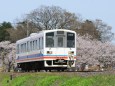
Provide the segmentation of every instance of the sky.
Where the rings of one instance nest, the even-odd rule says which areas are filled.
[[[33,10],[42,6],[58,6],[62,8],[63,9],[65,9],[70,12],[81,15],[81,18],[86,19],[94,20],[96,19],[100,19],[104,22],[108,24],[108,25],[112,27],[112,32],[115,33],[115,10],[114,12],[115,8],[115,0],[0,0],[0,23],[2,23],[4,21],[8,21],[12,23],[13,23],[17,20],[15,19],[21,19],[24,15],[29,13]]]

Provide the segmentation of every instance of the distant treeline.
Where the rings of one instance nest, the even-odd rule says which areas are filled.
[[[106,24],[101,20],[100,19],[92,20],[87,19],[87,20],[82,19],[81,16],[74,13],[69,12],[64,9],[61,8],[56,6],[41,6],[41,7],[34,10],[27,14],[26,13],[24,18],[18,20],[14,26],[11,22],[4,22],[0,24],[0,42],[3,41],[7,40],[13,42],[15,42],[20,39],[28,36],[32,33],[34,32],[38,32],[42,30],[59,29],[68,29],[76,31],[77,33],[78,34],[82,36],[86,35],[90,35],[91,37],[91,39],[96,39],[103,42],[111,41],[112,40],[114,35],[111,31],[112,27]]]

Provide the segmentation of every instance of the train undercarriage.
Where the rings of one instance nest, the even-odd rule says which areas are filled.
[[[50,71],[48,72],[52,71],[56,71],[54,70],[59,71],[64,71],[71,67],[74,67],[75,63],[74,59],[73,61],[63,60],[44,60],[42,61],[35,61],[31,62],[17,63],[16,71],[20,71],[25,72],[33,71],[37,72],[38,70],[38,72],[42,70],[43,70],[47,71],[45,72]]]

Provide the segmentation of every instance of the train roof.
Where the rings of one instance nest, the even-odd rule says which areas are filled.
[[[44,32],[48,32],[59,31],[63,31],[70,32],[74,32],[75,34],[75,31],[64,29],[54,29],[52,30],[44,30]]]
[[[36,37],[41,35],[42,34],[49,32],[60,31],[70,32],[77,33],[75,31],[63,29],[55,29],[51,30],[44,30],[37,33],[31,33],[30,36],[27,37],[19,40],[15,42],[18,43],[19,43],[30,40],[32,38],[36,38]],[[36,36],[35,37],[35,35],[36,35]]]

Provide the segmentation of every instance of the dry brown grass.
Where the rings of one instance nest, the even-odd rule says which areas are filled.
[[[0,66],[0,72],[4,71],[3,70],[2,66],[1,68]]]

